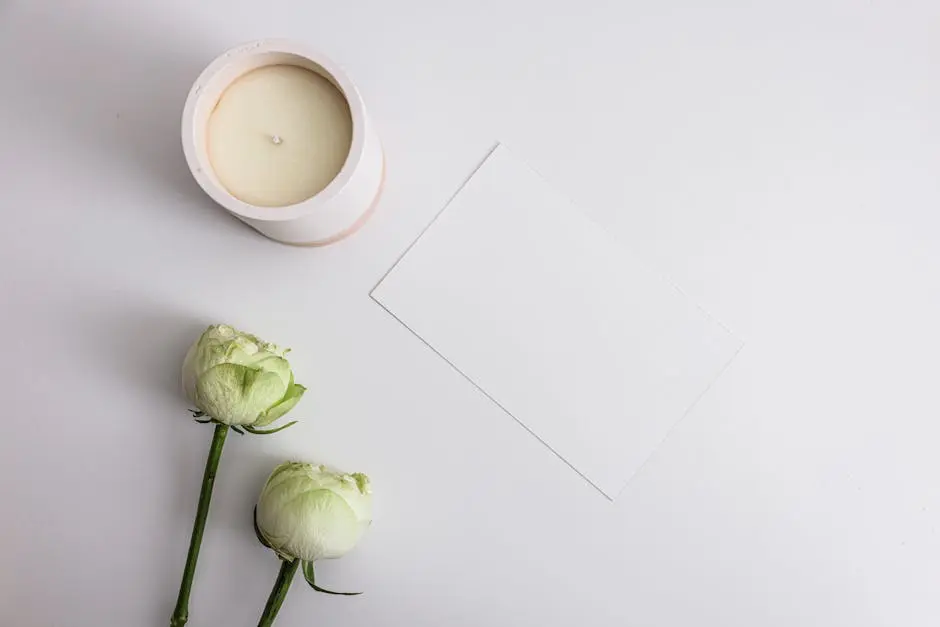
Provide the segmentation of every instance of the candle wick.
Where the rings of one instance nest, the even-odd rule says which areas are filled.
[[[276,145],[282,144],[282,140],[279,135],[273,135],[271,139],[272,139],[272,142]]]

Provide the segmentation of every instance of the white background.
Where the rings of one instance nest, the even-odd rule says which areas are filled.
[[[371,293],[371,297],[597,489],[613,501],[742,348],[741,341],[677,289],[615,243],[609,233],[554,190],[544,179],[500,144]]]
[[[318,569],[323,586],[367,591],[361,598],[331,598],[294,585],[278,625],[407,626],[932,626],[940,623],[940,424],[936,400],[940,370],[940,3],[896,1],[694,2],[519,2],[166,0],[159,2],[0,0],[0,288],[3,337],[0,454],[0,624],[22,627],[166,625],[175,599],[211,429],[191,422],[177,382],[184,349],[207,323],[223,320],[292,346],[297,376],[311,391],[292,415],[304,421],[279,436],[228,438],[194,592],[190,626],[254,625],[279,564],[252,536],[250,509],[269,469],[286,456],[302,456],[370,473],[376,489],[376,522],[358,551]],[[674,281],[748,342],[729,369],[612,505],[370,300],[367,292],[499,138],[606,227],[626,246]],[[240,41],[274,35],[310,41],[342,63],[358,83],[381,132],[389,163],[386,193],[374,218],[353,238],[324,250],[294,249],[267,241],[214,207],[192,181],[179,147],[179,113],[193,78],[218,52]]]

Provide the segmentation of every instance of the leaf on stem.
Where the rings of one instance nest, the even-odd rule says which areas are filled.
[[[258,429],[253,427],[249,425],[244,426],[244,429],[248,432],[252,434],[259,435],[267,435],[279,432],[297,423],[297,421],[292,421],[277,428],[271,429]]]
[[[354,596],[362,594],[362,592],[356,592],[352,593],[346,592],[335,592],[320,587],[315,583],[314,562],[310,561],[302,561],[302,568],[304,577],[308,584],[315,590],[322,593],[334,595],[349,596]]]

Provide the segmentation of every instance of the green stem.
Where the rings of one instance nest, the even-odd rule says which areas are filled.
[[[258,624],[258,627],[271,627],[283,602],[286,597],[297,569],[301,561],[298,557],[290,561],[283,561],[275,583]]]
[[[188,611],[190,594],[211,500],[214,483],[226,436],[229,429],[228,425],[217,424],[215,430],[206,463],[201,490],[188,553],[176,606],[170,621],[170,627],[181,627],[185,625],[188,619]]]

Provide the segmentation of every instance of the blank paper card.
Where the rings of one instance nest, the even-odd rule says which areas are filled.
[[[722,371],[740,347],[738,340],[670,283],[630,257],[612,238],[506,149],[499,145],[374,290],[373,298],[601,492],[612,499]]]

